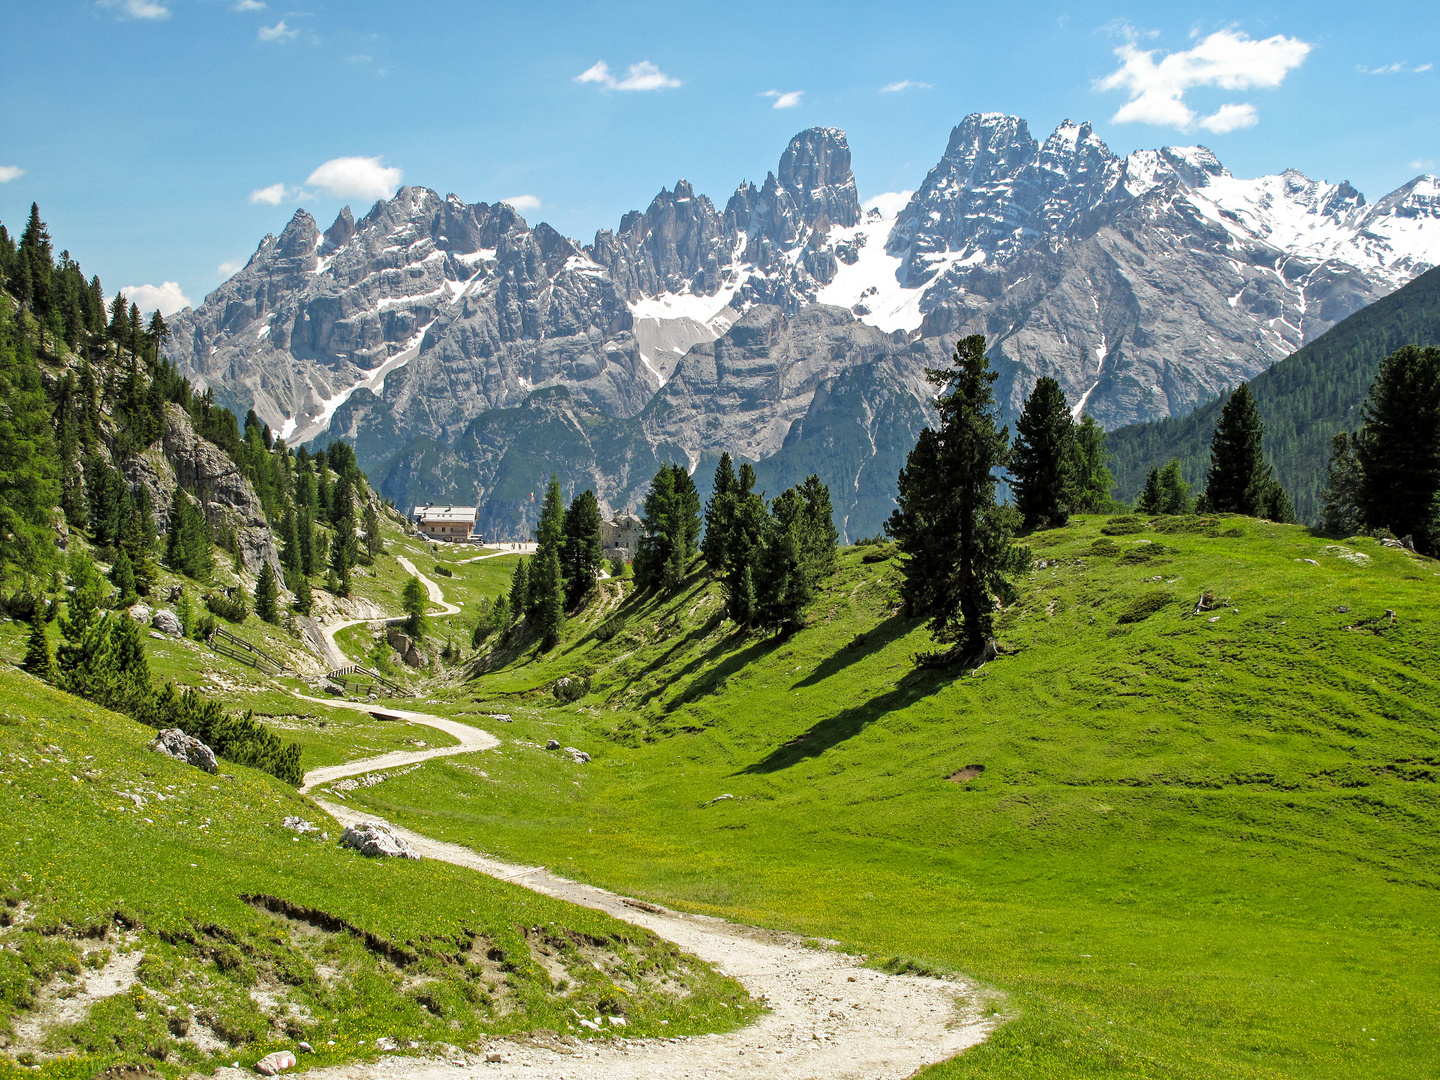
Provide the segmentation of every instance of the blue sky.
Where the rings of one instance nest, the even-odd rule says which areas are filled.
[[[683,176],[721,205],[741,179],[762,180],[794,133],[815,124],[840,126],[849,134],[861,197],[915,187],[941,155],[951,127],[971,111],[1003,111],[1025,117],[1040,140],[1062,119],[1090,120],[1115,152],[1203,141],[1239,176],[1297,168],[1316,178],[1352,181],[1372,202],[1419,172],[1440,172],[1440,66],[1440,21],[1431,2],[1355,3],[964,3],[626,2],[509,4],[363,0],[61,0],[0,0],[4,106],[0,111],[0,220],[16,232],[37,200],[54,237],[108,288],[170,282],[196,303],[302,204],[326,226],[346,202],[359,214],[399,179],[474,201],[516,198],[525,216],[585,241]]]

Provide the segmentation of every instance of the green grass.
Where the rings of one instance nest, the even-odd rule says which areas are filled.
[[[724,1029],[757,1013],[741,987],[637,928],[441,862],[366,859],[338,847],[336,826],[312,803],[263,773],[223,763],[216,777],[148,751],[149,730],[11,671],[0,671],[0,762],[0,1027],[16,1038],[15,1021],[38,1007],[38,1016],[80,992],[84,970],[138,959],[138,982],[127,992],[97,1001],[73,1024],[48,1023],[40,1045],[13,1045],[0,1058],[0,1076],[32,1075],[24,1064],[38,1059],[41,1076],[88,1077],[113,1064],[149,1062],[171,1076],[237,1060],[248,1065],[270,1050],[305,1038],[318,1050],[307,1065],[378,1056],[375,1040],[386,1036],[402,1049],[474,1044],[493,1033],[544,1028],[583,1035],[571,1012],[624,1011],[630,1035],[682,1034]],[[285,815],[302,816],[330,831],[299,836],[280,826]],[[535,959],[536,949],[566,970],[558,982]],[[667,976],[693,991],[682,1000],[661,984]],[[279,898],[292,906],[246,902],[254,894]],[[294,917],[303,908],[326,915]]]
[[[1361,538],[1337,545],[1294,528],[1242,519],[1163,519],[1134,532],[1090,518],[1029,540],[1040,564],[1022,584],[1022,599],[998,618],[1003,656],[976,673],[915,670],[911,657],[932,647],[927,633],[897,611],[897,568],[849,549],[810,614],[810,627],[786,639],[739,635],[719,617],[720,597],[698,574],[673,598],[627,597],[625,630],[603,643],[591,633],[614,609],[594,604],[549,656],[515,648],[434,711],[495,710],[515,715],[483,781],[446,759],[354,796],[406,825],[521,861],[559,866],[580,879],[690,909],[840,940],[880,964],[893,958],[970,975],[1007,992],[1015,1018],[979,1047],[927,1073],[936,1077],[1328,1077],[1429,1075],[1440,1069],[1440,951],[1435,930],[1440,869],[1440,658],[1433,647],[1439,565]],[[560,675],[588,675],[592,693],[562,708],[547,689]],[[549,736],[595,755],[585,767],[540,749]]]

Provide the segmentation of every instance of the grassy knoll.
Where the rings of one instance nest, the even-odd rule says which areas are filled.
[[[998,624],[1005,655],[976,674],[915,669],[911,656],[931,647],[926,633],[896,610],[897,569],[874,548],[849,549],[810,614],[811,626],[785,640],[739,635],[721,617],[718,593],[698,575],[671,598],[610,596],[570,623],[564,643],[546,657],[527,649],[496,655],[487,671],[431,711],[512,713],[483,780],[452,758],[354,794],[367,805],[421,830],[679,906],[837,939],[881,962],[894,958],[970,974],[1007,991],[1015,1018],[984,1045],[930,1072],[934,1077],[1328,1077],[1428,1075],[1440,1069],[1440,952],[1436,932],[1440,870],[1440,658],[1434,649],[1439,565],[1361,538],[1337,545],[1296,528],[1242,519],[1085,520],[1030,539],[1038,564]],[[590,694],[562,707],[547,690],[558,675],[588,676]],[[542,749],[550,736],[595,755],[587,766]],[[1204,592],[1210,609],[1189,614]]]
[[[0,1033],[6,1036],[0,1076],[35,1075],[23,1066],[38,1061],[41,1076],[90,1076],[110,1064],[148,1062],[170,1075],[233,1061],[252,1063],[268,1051],[304,1038],[315,1046],[314,1064],[378,1055],[387,1047],[469,1045],[493,1032],[572,1028],[574,1013],[625,1012],[631,1033],[679,1033],[727,1027],[723,1015],[753,1016],[755,1007],[740,987],[633,927],[443,863],[367,859],[338,847],[336,826],[311,803],[263,773],[223,763],[216,777],[148,751],[149,730],[11,671],[0,671],[0,762]],[[281,826],[286,815],[304,816],[329,832],[298,835]],[[85,980],[108,977],[125,991],[90,1000]]]

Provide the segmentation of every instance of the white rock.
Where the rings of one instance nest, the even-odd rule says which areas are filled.
[[[355,826],[347,827],[340,841],[343,846],[354,848],[363,855],[371,857],[401,857],[411,859],[420,858],[405,840],[393,834],[387,826],[379,823],[361,823]]]
[[[178,728],[171,728],[160,731],[157,737],[150,745],[151,750],[190,764],[207,772],[213,774],[217,771],[215,756],[211,749],[201,741],[186,734]]]
[[[296,1058],[290,1051],[277,1051],[265,1056],[256,1063],[255,1070],[265,1076],[273,1076],[296,1065]]]

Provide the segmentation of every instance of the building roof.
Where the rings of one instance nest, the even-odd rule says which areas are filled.
[[[473,506],[463,506],[427,504],[423,506],[415,506],[413,516],[419,522],[436,521],[453,521],[474,522],[477,516],[477,508]]]

